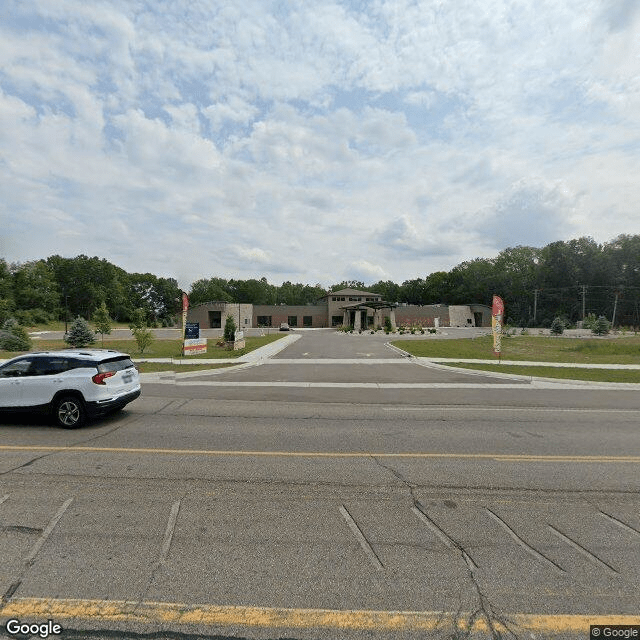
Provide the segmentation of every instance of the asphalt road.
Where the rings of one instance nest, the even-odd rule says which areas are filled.
[[[314,341],[300,341],[263,365],[191,379],[143,385],[143,396],[124,411],[78,431],[56,430],[36,418],[3,417],[0,422],[0,594],[4,594],[0,622],[12,615],[28,621],[59,621],[68,638],[462,638],[450,624],[472,624],[472,637],[495,638],[502,623],[518,638],[588,638],[588,616],[637,617],[640,603],[640,399],[637,392],[584,389],[539,389],[494,378],[420,367],[381,347],[389,362],[346,364],[303,362]],[[341,358],[375,352],[376,344],[352,337],[341,342]],[[383,381],[398,387],[348,386]],[[338,376],[343,380],[336,388],[320,385]],[[320,386],[293,386],[301,381]]]

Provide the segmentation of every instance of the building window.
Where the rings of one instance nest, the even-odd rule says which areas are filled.
[[[210,328],[221,328],[221,311],[209,311],[209,322]]]
[[[331,327],[340,326],[343,324],[343,318],[342,314],[337,316],[332,316],[331,323]]]
[[[296,327],[298,326],[297,321],[297,316],[288,316],[288,325],[291,327]]]
[[[359,302],[362,299],[359,297],[349,297],[349,301]],[[344,298],[343,299],[344,301]]]
[[[312,325],[312,316],[303,316],[303,327],[311,327]]]
[[[272,325],[272,316],[257,316],[257,323],[259,327],[271,327]]]

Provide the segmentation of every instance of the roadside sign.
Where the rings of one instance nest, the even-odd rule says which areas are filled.
[[[184,339],[184,348],[183,352],[185,356],[192,355],[207,353],[207,338],[201,339]]]
[[[184,339],[194,339],[196,340],[200,338],[200,331],[199,322],[192,323],[188,322],[186,323]]]

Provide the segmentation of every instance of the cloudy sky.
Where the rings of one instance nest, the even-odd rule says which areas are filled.
[[[98,255],[126,269],[176,277],[184,287],[200,277],[267,277],[274,285],[286,280],[326,285],[346,279],[400,281],[451,268],[465,259],[492,256],[507,246],[543,244],[588,235],[603,243],[621,233],[640,233],[640,3],[635,0],[241,0],[2,0],[0,7],[0,255],[13,262],[52,256]]]

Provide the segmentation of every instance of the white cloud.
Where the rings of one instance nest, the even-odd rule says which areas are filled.
[[[0,247],[12,261],[57,254],[95,253],[134,270],[191,278],[207,276],[287,278],[329,284],[346,278],[406,280],[514,244],[539,244],[588,234],[603,242],[620,233],[640,233],[636,204],[640,198],[640,12],[632,1],[493,0],[434,3],[428,0],[381,0],[374,2],[270,3],[254,0],[238,3],[152,3],[9,0],[0,38]]]
[[[348,265],[346,272],[351,275],[351,279],[359,280],[364,282],[367,284],[381,280],[385,280],[389,278],[389,274],[378,264],[374,264],[366,260],[359,260]]]

